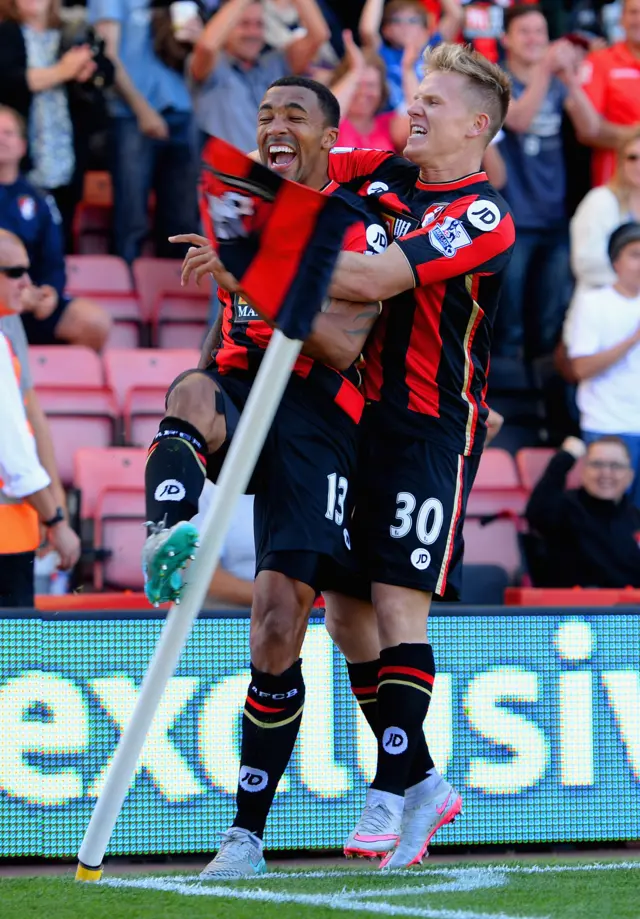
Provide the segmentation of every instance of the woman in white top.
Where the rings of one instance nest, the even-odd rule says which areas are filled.
[[[616,173],[608,184],[592,189],[585,197],[577,209],[570,226],[571,246],[571,265],[577,284],[575,296],[585,289],[600,287],[615,283],[615,275],[607,251],[610,236],[616,228],[629,221],[640,221],[640,129],[619,148]]]
[[[635,473],[635,482],[632,486],[633,501],[640,507],[640,221],[622,225],[612,233],[608,248],[610,263],[614,271],[614,283],[598,289],[583,289],[575,298],[571,321],[565,328],[565,341],[572,370],[578,382],[577,399],[583,438],[587,444],[603,435],[617,435],[625,441]]]

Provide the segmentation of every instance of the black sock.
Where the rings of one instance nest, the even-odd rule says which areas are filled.
[[[431,757],[427,743],[422,728],[410,767],[406,787],[408,788],[417,784],[427,777],[427,773],[436,767]]]
[[[378,748],[378,767],[371,787],[402,796],[409,783],[412,762],[420,743],[431,694],[435,673],[433,653],[430,645],[404,643],[394,647],[385,649],[381,653],[377,699],[379,729]]]
[[[304,703],[305,689],[300,659],[281,675],[275,676],[261,672],[252,665],[252,676],[242,720],[241,763],[237,796],[237,813],[233,824],[262,837],[270,808],[279,782],[290,760],[299,730]]]
[[[347,667],[352,691],[362,712],[375,736],[377,737],[378,718],[377,705],[377,693],[378,673],[380,665],[380,659],[362,663],[347,663]]]
[[[158,523],[165,520],[165,526],[170,527],[183,520],[188,520],[197,513],[199,498],[205,483],[206,475],[206,447],[205,440],[199,431],[187,421],[172,417],[165,417],[160,424],[158,433],[150,446],[145,471],[146,509],[147,521]]]

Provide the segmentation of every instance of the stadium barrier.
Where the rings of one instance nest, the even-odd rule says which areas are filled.
[[[439,669],[426,732],[438,768],[464,793],[465,816],[438,836],[438,844],[487,844],[637,839],[640,808],[640,608],[566,610],[437,608],[429,627]],[[129,716],[163,621],[162,610],[146,616],[136,612],[58,614],[33,611],[0,614],[0,857],[27,856],[70,857],[76,854],[120,731]],[[248,619],[204,612],[199,619],[161,705],[107,853],[114,854],[188,853],[213,851],[232,818],[239,761],[239,727],[248,678]],[[375,763],[374,741],[350,694],[344,664],[319,619],[312,620],[303,653],[307,698],[300,736],[292,762],[278,792],[267,829],[266,846],[283,850],[340,848],[359,812]]]

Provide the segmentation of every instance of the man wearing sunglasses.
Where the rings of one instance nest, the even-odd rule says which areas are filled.
[[[535,586],[613,588],[640,587],[640,510],[633,505],[627,493],[635,478],[628,448],[622,438],[607,434],[587,445],[574,436],[566,439],[533,491],[526,512],[527,520],[542,538],[544,582]],[[581,488],[565,490],[566,477],[577,461],[581,461]]]
[[[40,525],[45,527],[48,542],[60,555],[60,568],[67,569],[74,566],[79,558],[80,546],[78,537],[68,524],[63,510],[57,504],[49,475],[39,459],[34,436],[25,411],[25,404],[28,390],[26,368],[16,354],[7,336],[0,330],[0,428],[2,432],[0,439],[0,607],[32,607],[34,602],[33,571],[35,552],[40,543]],[[28,255],[20,240],[12,234],[0,230],[0,319],[21,313],[24,292],[30,288]]]

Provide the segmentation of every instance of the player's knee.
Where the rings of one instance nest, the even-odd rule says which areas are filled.
[[[171,389],[167,399],[167,415],[188,422],[198,430],[206,440],[208,449],[212,451],[218,448],[224,437],[224,432],[217,429],[224,424],[224,417],[220,418],[219,424],[215,409],[215,396],[216,386],[212,380],[201,373],[188,373],[178,379]]]
[[[432,596],[430,593],[401,587],[393,587],[389,585],[374,585],[373,597],[377,621],[382,647],[388,647],[403,643],[418,643],[425,642],[427,623]]]
[[[252,662],[260,670],[276,674],[284,672],[298,659],[308,616],[308,603],[297,595],[294,582],[283,578],[271,579],[265,590],[257,583],[252,613],[252,619],[250,645]],[[276,586],[282,581],[281,590]]]

